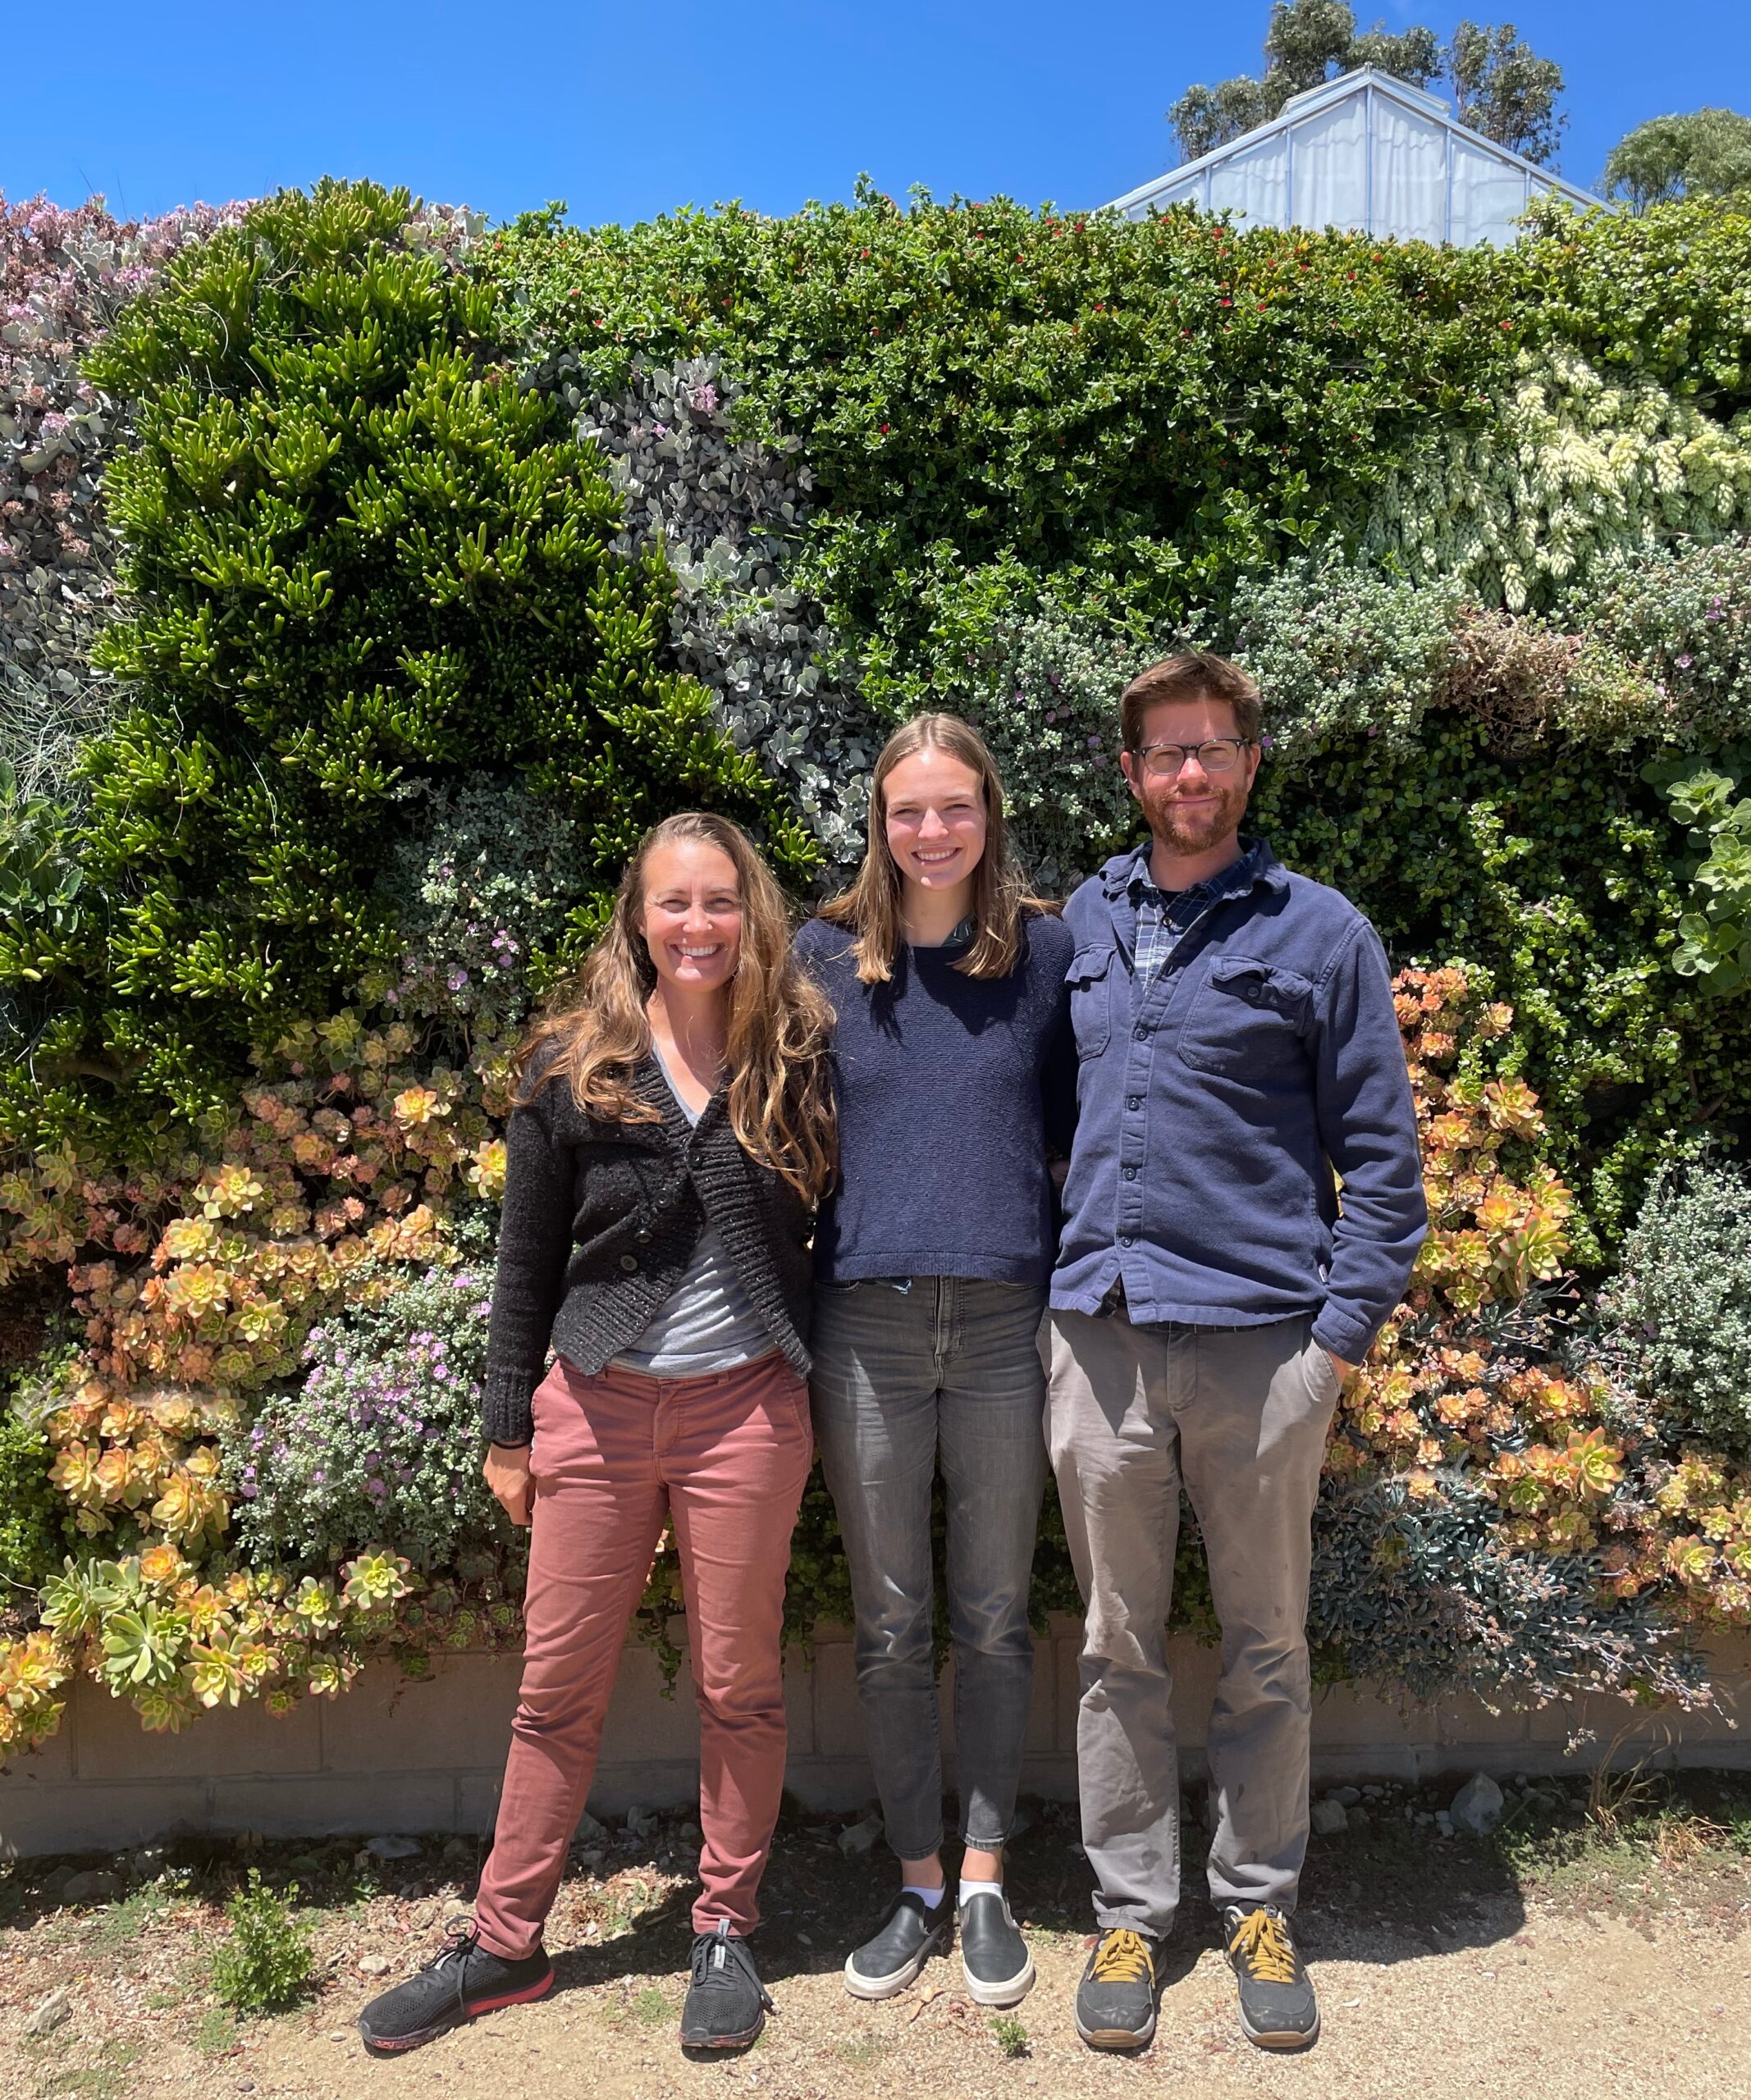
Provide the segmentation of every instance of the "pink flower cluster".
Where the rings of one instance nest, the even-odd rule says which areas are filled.
[[[139,292],[182,246],[241,217],[243,204],[180,209],[152,221],[117,221],[98,198],[70,211],[38,198],[11,205],[0,192],[0,573],[31,567],[89,568],[101,525],[97,463],[114,429],[117,413],[81,377],[78,360],[122,303]]]

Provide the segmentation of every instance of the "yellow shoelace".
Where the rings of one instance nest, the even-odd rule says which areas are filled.
[[[1128,1929],[1115,1929],[1104,1935],[1095,1953],[1091,1972],[1095,1981],[1127,1983],[1142,1980],[1152,1975],[1152,1962],[1147,1943],[1140,1933]]]
[[[1236,1929],[1228,1946],[1230,1953],[1245,1959],[1253,1980],[1287,1985],[1294,1983],[1296,1970],[1294,1950],[1282,1920],[1261,1906],[1247,1913]]]

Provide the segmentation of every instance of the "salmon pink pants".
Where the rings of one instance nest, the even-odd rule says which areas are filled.
[[[693,1909],[694,1929],[748,1931],[758,1922],[757,1893],[779,1806],[787,1746],[780,1655],[782,1610],[791,1536],[813,1455],[807,1385],[777,1354],[720,1374],[671,1380],[610,1368],[593,1377],[559,1358],[533,1395],[533,1510],[523,1673],[493,1844],[479,1887],[475,1920],[482,1945],[506,1958],[524,1956],[539,1942],[588,1792],[623,1643],[666,1518],[678,1547],[701,1732],[702,1893]]]

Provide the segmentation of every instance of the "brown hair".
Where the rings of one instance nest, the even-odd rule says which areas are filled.
[[[646,1004],[657,978],[638,922],[643,909],[644,871],[655,850],[684,841],[698,841],[723,851],[735,867],[743,915],[738,968],[728,987],[729,1121],[743,1148],[813,1203],[830,1186],[836,1161],[836,1125],[827,1057],[832,1012],[824,996],[791,955],[789,915],[780,889],[754,845],[738,825],[719,815],[688,811],[666,819],[648,831],[626,865],[607,925],[573,981],[548,1005],[521,1045],[516,1058],[516,1099],[523,1102],[549,1081],[565,1078],[581,1112],[615,1121],[658,1121],[660,1112],[633,1092],[633,1069],[653,1048]]]
[[[1258,741],[1262,725],[1262,704],[1258,686],[1242,669],[1222,655],[1200,650],[1168,657],[1138,674],[1124,690],[1119,703],[1122,747],[1133,751],[1138,748],[1143,718],[1148,708],[1163,703],[1205,700],[1228,703],[1233,712],[1237,734],[1250,742]]]
[[[977,730],[955,715],[935,713],[917,716],[893,734],[878,757],[871,784],[866,851],[857,876],[849,888],[821,907],[821,918],[854,930],[857,978],[864,984],[889,983],[902,940],[900,902],[903,879],[887,842],[885,783],[898,763],[925,749],[939,749],[967,766],[978,778],[987,824],[984,851],[973,876],[974,939],[952,966],[975,979],[998,979],[1010,974],[1018,959],[1022,915],[1054,908],[1032,894],[1009,844],[1002,781],[988,747]]]

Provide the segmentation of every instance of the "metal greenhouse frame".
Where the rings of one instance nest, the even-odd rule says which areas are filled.
[[[1209,211],[1232,210],[1241,224],[1341,227],[1369,234],[1463,246],[1511,242],[1518,234],[1515,221],[1538,195],[1557,194],[1584,208],[1610,208],[1603,201],[1457,121],[1444,101],[1373,66],[1365,66],[1291,98],[1276,119],[1120,198],[1108,208],[1136,220],[1174,203],[1192,202]]]

